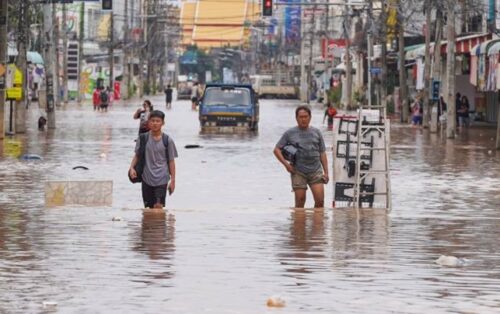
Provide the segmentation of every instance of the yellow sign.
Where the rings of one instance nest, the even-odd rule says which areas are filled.
[[[8,100],[22,100],[23,92],[22,88],[20,87],[15,87],[11,88],[8,88],[6,91]]]
[[[3,153],[4,157],[7,157],[18,158],[21,156],[22,152],[22,147],[23,145],[21,141],[14,139],[10,140],[5,140],[3,144]]]
[[[15,69],[13,82],[14,86],[22,86],[23,80],[23,75],[21,71],[16,67]]]

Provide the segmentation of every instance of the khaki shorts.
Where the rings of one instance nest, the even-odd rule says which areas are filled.
[[[310,186],[316,184],[320,184],[318,183],[324,184],[323,178],[323,174],[322,170],[313,173],[307,174],[306,174],[296,171],[295,173],[291,174],[291,177],[292,189],[307,189],[308,184]]]

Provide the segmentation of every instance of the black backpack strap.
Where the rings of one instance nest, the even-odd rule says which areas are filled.
[[[139,135],[140,146],[139,147],[139,155],[142,160],[145,160],[145,157],[146,145],[149,138],[149,132],[147,132]]]
[[[169,139],[169,138],[167,134],[163,133],[162,134],[162,140],[166,150],[166,155],[167,165],[169,161],[168,145]]]

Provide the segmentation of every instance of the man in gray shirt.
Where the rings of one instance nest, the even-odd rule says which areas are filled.
[[[169,194],[173,193],[175,189],[175,179],[176,175],[175,164],[175,160],[178,156],[174,141],[168,136],[162,132],[165,116],[163,112],[154,109],[149,116],[149,123],[150,131],[141,135],[136,143],[135,152],[129,171],[131,177],[136,178],[138,174],[135,169],[139,159],[144,157],[144,169],[142,175],[142,195],[145,208],[163,208],[165,205],[166,193],[168,188]],[[145,153],[141,157],[141,141],[144,145]],[[141,136],[145,138],[142,141]]]
[[[311,189],[315,203],[314,208],[324,208],[324,185],[329,181],[326,151],[324,140],[320,130],[309,126],[311,119],[311,110],[306,106],[299,106],[295,112],[298,126],[292,128],[286,131],[276,145],[274,152],[277,159],[284,165],[286,169],[291,175],[292,188],[295,194],[295,208],[303,208],[305,204],[307,187],[308,185]],[[281,149],[288,144],[292,144],[298,148],[293,164],[285,159],[281,151]]]

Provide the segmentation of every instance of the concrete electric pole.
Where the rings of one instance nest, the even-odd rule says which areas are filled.
[[[5,72],[0,75],[0,140],[4,139],[5,133],[4,123],[5,105],[5,100],[6,96],[5,89],[5,85],[6,81],[5,76],[6,72],[7,44],[7,31],[8,9],[8,0],[0,0],[0,67],[2,67],[2,72]]]
[[[44,40],[45,38],[44,47],[45,74],[46,83],[45,81],[47,102],[46,101],[47,121],[48,121],[47,125],[49,129],[56,129],[55,110],[54,83],[54,64],[53,59],[55,55],[54,42],[52,36],[53,32],[52,7],[50,1],[51,0],[47,0],[44,6]]]

